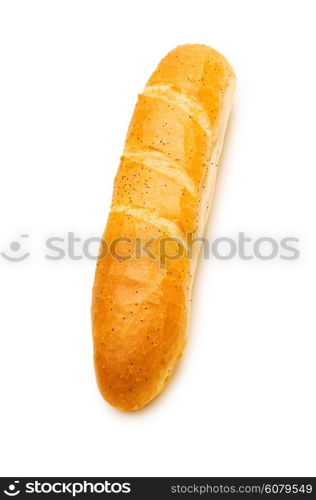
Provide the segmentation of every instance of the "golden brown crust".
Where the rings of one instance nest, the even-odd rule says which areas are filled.
[[[95,365],[98,384],[102,394],[109,403],[122,410],[135,410],[141,408],[160,392],[168,380],[185,344],[189,312],[189,302],[195,263],[188,258],[186,236],[188,232],[198,237],[203,234],[207,209],[206,201],[213,191],[217,165],[212,165],[218,158],[227,121],[230,102],[223,104],[234,82],[233,70],[222,56],[208,47],[200,45],[185,45],[176,48],[163,59],[149,81],[136,106],[127,135],[125,148],[115,182],[111,211],[103,238],[108,248],[107,256],[101,255],[97,265],[93,294],[92,315]],[[140,255],[139,250],[150,241],[145,253]],[[176,241],[166,241],[170,237],[177,237]],[[202,195],[206,187],[208,191],[207,197]]]
[[[149,85],[156,85],[167,83],[171,84],[174,88],[193,96],[202,104],[209,117],[212,129],[216,129],[221,111],[221,106],[223,97],[230,78],[235,76],[232,68],[224,57],[218,52],[204,45],[188,45],[181,45],[169,53],[160,63],[148,82]]]

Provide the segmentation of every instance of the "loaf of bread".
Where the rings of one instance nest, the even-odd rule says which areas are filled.
[[[203,235],[213,196],[219,160],[230,110],[235,84],[234,72],[224,57],[213,49],[203,45],[182,45],[170,52],[159,64],[138,99],[129,128],[121,161],[115,180],[112,204],[96,269],[92,306],[92,318],[96,377],[101,394],[110,404],[121,410],[129,411],[140,409],[161,392],[169,379],[186,342],[191,300],[191,291],[200,247],[195,240]]]

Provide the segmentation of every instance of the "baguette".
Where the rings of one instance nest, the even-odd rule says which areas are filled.
[[[95,371],[100,392],[109,403],[120,410],[130,411],[140,409],[161,392],[168,381],[186,343],[192,286],[200,247],[192,243],[203,235],[213,196],[219,159],[230,111],[235,84],[235,75],[230,65],[221,54],[204,45],[182,45],[170,52],[160,63],[150,78],[136,105],[127,135],[123,154],[115,180],[112,204],[97,265],[93,290],[92,313]]]

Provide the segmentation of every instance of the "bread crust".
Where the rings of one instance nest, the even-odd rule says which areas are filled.
[[[235,82],[234,72],[224,57],[212,49],[203,45],[184,45],[176,48],[161,61],[138,99],[127,135],[123,154],[115,180],[111,210],[103,237],[104,242],[97,265],[93,290],[92,313],[95,371],[100,392],[109,403],[119,409],[129,411],[140,409],[161,392],[169,379],[186,342],[192,285],[198,256],[198,249],[193,251],[193,259],[188,244],[188,233],[193,239],[203,235],[213,195],[219,158],[227,124]]]

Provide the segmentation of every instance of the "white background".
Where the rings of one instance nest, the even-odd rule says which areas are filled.
[[[31,256],[21,263],[11,263],[0,256],[1,412],[1,475],[212,475],[315,475],[315,207],[316,166],[315,161],[315,15],[312,1],[136,1],[1,1],[0,6],[0,162],[1,166],[0,205],[1,223],[0,250],[9,254],[11,241],[20,241]],[[101,235],[109,208],[113,181],[135,100],[158,61],[170,50],[181,43],[205,43],[221,51],[232,64],[239,80],[223,158],[213,213],[207,231],[208,237],[235,236],[242,230],[251,238],[295,236],[301,240],[299,260],[245,261],[237,258],[227,261],[212,259],[201,263],[194,292],[194,303],[188,346],[174,377],[165,392],[144,410],[130,414],[119,413],[100,398],[94,378],[89,307],[95,262],[87,259],[50,262],[45,259],[44,241],[49,235],[65,236],[69,230],[84,238]],[[28,232],[29,239],[19,237]]]

